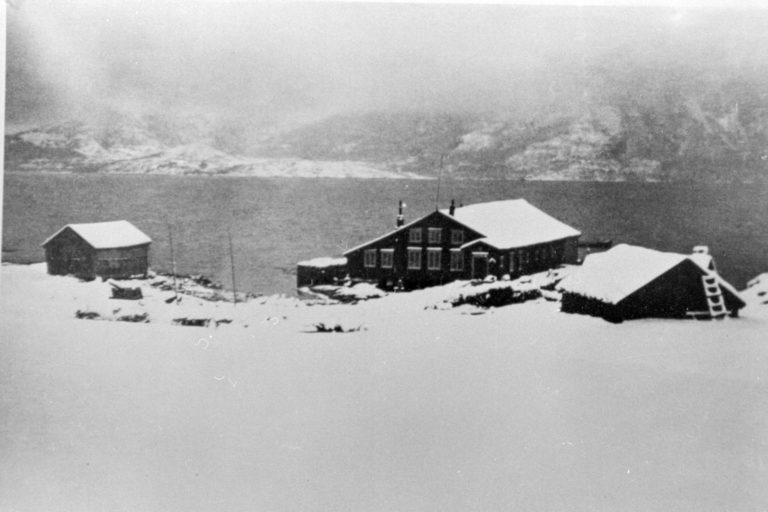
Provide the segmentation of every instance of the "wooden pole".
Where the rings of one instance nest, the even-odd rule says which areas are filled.
[[[173,243],[171,224],[168,224],[168,228],[170,245],[170,253],[172,265],[172,272],[173,286],[175,297],[177,294],[176,271],[176,265],[174,256]]]
[[[233,291],[233,295],[234,307],[237,303],[235,272],[235,267],[234,260],[232,239],[231,234],[231,230],[228,229],[228,234],[230,254],[231,265],[232,281]]]

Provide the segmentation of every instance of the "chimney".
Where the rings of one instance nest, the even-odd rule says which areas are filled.
[[[397,228],[404,225],[404,221],[403,208],[405,206],[401,200],[399,202],[399,206],[396,224]]]
[[[453,199],[452,198],[451,203],[449,209],[449,214],[452,216],[454,216],[456,206],[455,205],[455,200]]]
[[[698,245],[693,248],[692,253],[694,255],[699,255],[710,256],[703,261],[706,262],[706,269],[713,272],[717,271],[715,264],[714,259],[709,252],[709,247],[704,245]],[[701,265],[701,259],[699,263]]]
[[[694,246],[694,247],[692,251],[693,254],[709,254],[709,250],[708,246],[703,245]]]

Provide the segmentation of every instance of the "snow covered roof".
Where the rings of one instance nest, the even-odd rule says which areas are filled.
[[[515,199],[482,203],[456,208],[452,218],[458,222],[481,234],[485,237],[466,245],[481,241],[498,249],[504,249],[528,246],[581,235],[580,232],[540,210],[523,199]],[[441,213],[450,216],[449,210],[445,209]]]
[[[325,268],[335,266],[343,266],[347,264],[347,258],[320,257],[309,260],[302,261],[297,264],[299,266],[321,268]]]
[[[95,249],[104,249],[128,247],[150,243],[151,239],[145,234],[128,221],[122,220],[118,221],[80,224],[69,224],[63,227],[43,242],[43,247],[69,227]]]
[[[588,255],[581,267],[561,282],[558,287],[561,291],[573,293],[603,301],[612,304],[616,304],[669,270],[686,260],[690,260],[697,264],[704,272],[709,272],[709,264],[712,260],[711,256],[702,254],[690,255],[660,251],[626,244],[620,244],[605,252]],[[738,297],[738,292],[714,272],[710,272],[716,277],[719,284]]]
[[[480,203],[456,208],[452,217],[447,209],[438,210],[439,213],[483,235],[485,237],[471,242],[463,247],[482,241],[498,249],[504,249],[528,246],[580,235],[580,232],[545,213],[522,199]],[[410,227],[426,217],[424,216],[376,238],[347,250],[344,256]]]

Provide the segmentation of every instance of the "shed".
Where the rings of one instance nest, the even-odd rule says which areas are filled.
[[[346,258],[339,258],[322,257],[300,262],[297,265],[297,287],[311,286],[329,284],[334,284],[343,279],[347,272],[347,262]]]
[[[587,256],[582,266],[558,285],[562,295],[562,311],[599,316],[611,321],[619,321],[647,317],[684,318],[719,318],[726,315],[737,316],[738,310],[746,306],[737,291],[718,274],[711,256],[701,253],[690,255],[658,251],[641,247],[621,244],[605,252]]]
[[[127,220],[81,224],[67,224],[43,242],[49,274],[60,275],[70,274],[84,279],[105,278],[126,278],[134,276],[146,276],[148,271],[150,238]]]

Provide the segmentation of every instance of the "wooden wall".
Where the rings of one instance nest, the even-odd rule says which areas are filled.
[[[146,276],[148,270],[149,256],[149,244],[124,248],[108,249],[104,249],[96,251],[95,267],[95,274],[100,277],[111,278],[126,278],[137,275]]]
[[[95,279],[94,266],[95,250],[71,229],[65,229],[45,246],[46,260],[49,275],[74,275],[86,279]]]

